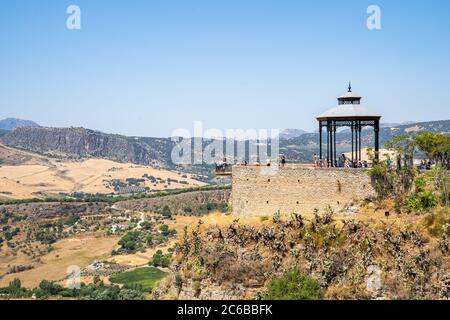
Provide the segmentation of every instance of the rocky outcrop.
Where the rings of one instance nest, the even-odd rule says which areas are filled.
[[[226,227],[216,226],[205,226],[201,223],[190,232],[186,231],[177,247],[172,266],[173,275],[154,292],[154,298],[213,299],[255,299],[264,294],[267,284],[273,279],[297,267],[301,272],[318,280],[325,292],[325,299],[450,299],[450,280],[448,252],[440,250],[437,239],[430,239],[420,232],[421,228],[399,228],[391,226],[376,226],[353,220],[347,220],[342,223],[333,221],[331,214],[317,215],[308,222],[297,214],[286,220],[275,219],[259,226],[242,224],[237,221]]]
[[[9,146],[20,148],[44,154],[48,154],[63,153],[71,157],[81,158],[84,157],[93,157],[106,158],[114,161],[125,162],[148,165],[155,165],[166,167],[170,165],[170,158],[171,142],[169,139],[147,138],[128,137],[119,135],[108,134],[83,128],[46,128],[20,127],[13,130],[1,138],[1,142]]]

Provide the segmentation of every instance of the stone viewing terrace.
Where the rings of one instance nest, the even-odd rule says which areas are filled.
[[[354,168],[336,167],[332,167],[320,166],[316,168],[314,164],[306,163],[288,163],[284,165],[277,164],[269,166],[261,164],[251,164],[247,165],[235,164],[236,165],[227,164],[223,167],[216,166],[215,173],[218,176],[233,176],[233,168],[240,167],[259,168],[263,170],[268,171],[280,169],[280,170],[289,169],[294,169],[298,168],[315,170],[359,170],[366,168]]]
[[[312,212],[316,209],[323,210],[329,206],[336,211],[343,209],[351,204],[374,196],[374,191],[372,187],[370,178],[365,170],[348,168],[315,168],[310,164],[287,164],[283,166],[263,166],[251,165],[243,166],[237,165],[232,167],[232,205],[234,214],[244,216],[271,216],[278,211],[283,215],[288,215],[292,213]]]

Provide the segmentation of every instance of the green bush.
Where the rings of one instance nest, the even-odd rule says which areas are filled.
[[[436,196],[430,191],[425,191],[425,187],[416,188],[416,191],[419,190],[421,191],[412,194],[407,198],[406,203],[406,208],[408,212],[419,212],[417,213],[428,212],[437,206],[438,200]]]
[[[281,278],[272,280],[268,286],[267,294],[262,298],[265,300],[319,300],[323,298],[323,291],[318,281],[301,273],[296,268],[295,270],[288,272],[283,276]]]
[[[163,207],[162,214],[165,218],[171,218],[172,214],[172,213],[169,206],[167,206],[167,205]]]
[[[135,231],[131,231],[126,234],[120,239],[118,243],[124,251],[129,252],[131,253],[136,251],[138,246],[137,240],[138,242],[139,238],[139,232]]]
[[[163,253],[161,250],[158,250],[153,256],[149,263],[149,266],[160,267],[169,267],[169,266],[171,262],[171,257],[172,257],[170,253],[165,255]]]

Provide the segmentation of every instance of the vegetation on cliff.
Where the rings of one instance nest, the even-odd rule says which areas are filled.
[[[170,282],[163,285],[154,293],[155,298],[173,296],[206,299],[212,297],[219,291],[222,297],[237,299],[248,298],[259,299],[271,293],[272,280],[281,277],[287,272],[295,270],[318,281],[326,299],[358,299],[379,298],[402,299],[442,299],[450,297],[450,275],[448,267],[448,252],[441,247],[438,240],[423,232],[420,225],[371,224],[351,219],[334,219],[333,212],[327,212],[321,215],[316,212],[310,221],[295,213],[288,221],[277,217],[259,226],[252,226],[235,222],[225,227],[215,226],[204,226],[201,222],[191,231],[186,230],[176,249],[172,266],[175,273]]]

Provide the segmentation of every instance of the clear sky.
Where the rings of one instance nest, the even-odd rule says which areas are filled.
[[[354,90],[363,96],[363,102],[382,115],[385,122],[424,121],[450,118],[450,1],[350,0],[309,1],[291,0],[66,0],[0,0],[0,118],[15,117],[33,120],[45,126],[81,126],[113,133],[148,136],[168,136],[177,128],[192,129],[194,120],[201,120],[207,128],[231,129],[240,128],[291,128],[316,129],[315,116],[336,104],[336,97],[345,91],[348,80],[352,81]],[[382,30],[367,30],[367,6],[375,4],[381,8]],[[81,9],[81,30],[66,29],[67,7],[76,3]]]

